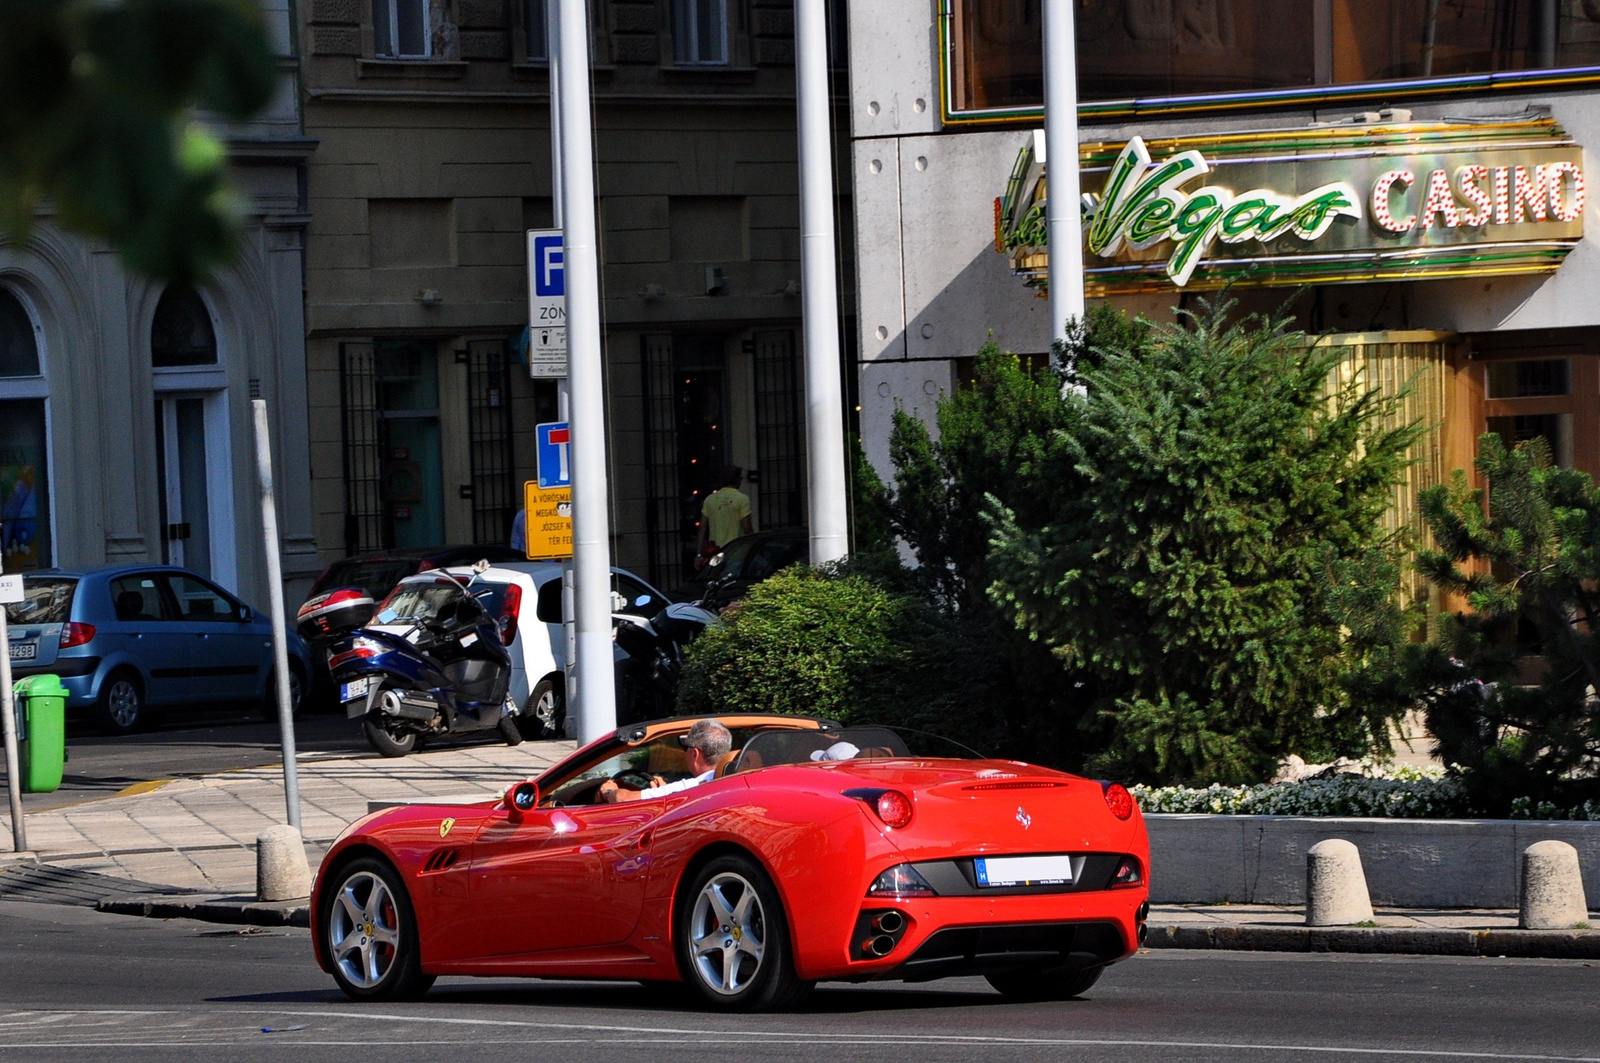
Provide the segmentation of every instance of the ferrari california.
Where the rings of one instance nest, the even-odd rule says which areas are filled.
[[[930,736],[797,716],[715,716],[731,732],[732,746],[699,785],[643,801],[616,793],[693,777],[686,742],[694,717],[632,725],[582,748],[534,779],[518,782],[497,800],[469,805],[411,805],[377,811],[347,828],[321,863],[312,900],[315,958],[348,996],[362,1000],[416,997],[442,975],[620,979],[683,984],[708,1005],[729,1010],[772,1009],[794,1004],[818,981],[922,980],[980,974],[1006,997],[1042,1001],[1081,995],[1111,965],[1134,954],[1144,937],[1148,905],[1148,840],[1140,813],[1125,787],[1009,760],[988,759]]]

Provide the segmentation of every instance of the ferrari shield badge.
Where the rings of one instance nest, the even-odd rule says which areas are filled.
[[[452,829],[456,821],[453,817],[447,817],[441,823],[439,829],[439,834],[441,838],[446,837]]]
[[[1022,806],[1018,806],[1015,818],[1025,831],[1029,829],[1032,821],[1031,817]]]

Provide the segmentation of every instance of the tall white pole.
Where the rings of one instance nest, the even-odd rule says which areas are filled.
[[[611,637],[610,557],[606,435],[591,109],[586,0],[559,0],[560,146],[571,413],[570,418],[573,492],[577,699],[578,739],[584,744],[616,730]]]
[[[550,95],[552,184],[552,225],[558,229],[565,229],[562,187],[562,143],[559,42],[560,38],[560,8],[558,3],[550,2],[545,4],[546,20],[546,47]],[[569,709],[576,704],[577,692],[576,664],[575,581],[572,559],[562,561],[563,701]],[[563,377],[557,380],[558,421],[570,421],[570,379]],[[576,719],[573,715],[566,723],[566,731],[576,734]]]
[[[1045,101],[1044,118],[1046,147],[1047,221],[1049,256],[1049,298],[1052,340],[1065,340],[1068,319],[1083,319],[1085,307],[1078,153],[1077,84],[1073,0],[1043,0]]]
[[[275,682],[285,785],[285,795],[288,823],[297,830],[301,830],[301,822],[294,727],[290,689],[278,525],[276,512],[266,400],[252,399],[269,595],[269,619],[272,632]]]
[[[849,549],[848,508],[834,220],[834,190],[832,172],[831,104],[828,76],[826,0],[795,0],[797,103],[799,138],[803,329],[807,411],[810,559],[814,566],[846,557]]]
[[[14,851],[20,853],[27,850],[25,828],[21,800],[19,747],[12,687],[13,683],[6,615],[4,605],[0,603],[0,725],[3,729],[5,763],[6,767],[9,809],[12,821]]]

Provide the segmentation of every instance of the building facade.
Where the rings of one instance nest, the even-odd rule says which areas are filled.
[[[128,561],[172,562],[194,569],[256,604],[267,600],[250,399],[266,398],[274,436],[279,512],[286,580],[302,580],[316,572],[310,517],[302,292],[304,209],[301,166],[314,145],[301,132],[289,0],[262,0],[284,71],[282,93],[252,124],[222,130],[231,150],[234,176],[251,206],[239,258],[196,290],[169,289],[126,272],[110,248],[65,232],[45,209],[25,243],[0,240],[0,543],[7,572]]]
[[[1600,475],[1600,235],[1585,196],[1585,147],[1600,142],[1600,6],[1576,0],[1308,0],[1292,20],[1272,0],[1090,0],[1077,10],[1082,204],[1088,295],[1158,321],[1225,285],[1242,310],[1276,310],[1298,286],[1310,288],[1292,307],[1301,326],[1346,352],[1340,373],[1391,392],[1411,382],[1410,414],[1439,427],[1420,445],[1413,482],[1397,494],[1394,520],[1406,520],[1417,489],[1457,468],[1470,468],[1478,435],[1493,430],[1514,441],[1543,436],[1558,463]],[[851,162],[858,217],[860,425],[869,457],[887,473],[890,418],[897,405],[928,415],[987,337],[1022,355],[1049,351],[1048,254],[1043,226],[1050,159],[1041,159],[1042,53],[1039,0],[857,0],[851,9]]]
[[[310,163],[307,298],[311,463],[318,543],[325,559],[363,551],[439,543],[507,541],[525,480],[535,479],[535,425],[558,419],[556,385],[528,377],[527,230],[552,224],[552,187],[544,0],[311,0],[301,4],[307,132],[321,143]],[[799,327],[799,251],[791,5],[781,0],[620,0],[590,5],[615,560],[672,587],[692,554],[700,501],[726,463],[749,468],[758,527],[798,526],[805,514]]]

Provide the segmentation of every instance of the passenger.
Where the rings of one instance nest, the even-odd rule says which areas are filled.
[[[700,720],[693,725],[687,735],[679,739],[686,750],[691,777],[674,783],[666,783],[657,776],[654,785],[649,788],[637,791],[621,789],[614,780],[606,780],[597,791],[597,800],[602,803],[614,803],[659,798],[691,789],[714,778],[717,763],[732,749],[732,735],[725,726],[714,720]]]
[[[850,742],[842,740],[834,743],[826,749],[813,751],[810,755],[811,761],[842,761],[855,758],[860,752],[859,748]]]

